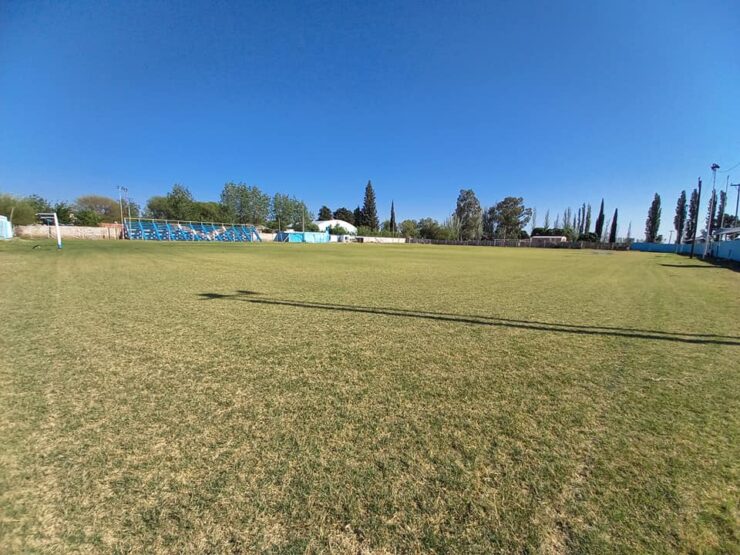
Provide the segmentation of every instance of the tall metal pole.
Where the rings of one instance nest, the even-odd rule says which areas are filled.
[[[701,178],[698,178],[698,194],[697,203],[696,218],[693,224],[693,234],[691,247],[690,254],[690,259],[693,259],[694,255],[696,240],[697,231],[699,219],[702,184]]]
[[[705,258],[708,252],[711,239],[711,234],[713,223],[711,220],[714,210],[714,203],[716,200],[716,171],[721,167],[714,162],[710,168],[712,170],[713,178],[713,193],[711,197],[710,197],[709,214],[710,221],[708,221],[707,226],[707,235],[703,254],[702,258]]]

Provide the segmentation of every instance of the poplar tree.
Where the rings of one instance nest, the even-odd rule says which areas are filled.
[[[609,237],[609,243],[613,244],[617,241],[618,213],[618,209],[615,209],[614,215],[612,219],[611,226]]]
[[[396,230],[396,217],[395,212],[394,203],[392,200],[390,215],[390,219],[389,224],[391,232],[395,234]]]
[[[661,215],[661,199],[659,194],[655,193],[654,198],[649,209],[647,219],[646,217],[645,232],[645,240],[650,243],[655,242],[656,238],[657,238],[660,225]]]
[[[723,225],[723,216],[725,212],[726,207],[727,195],[725,191],[720,191],[719,196],[719,201],[717,213],[716,212],[715,228],[720,229]]]
[[[604,200],[602,199],[598,216],[595,222],[595,233],[601,238],[603,234],[604,218],[605,218],[604,213]]]
[[[674,219],[674,227],[676,231],[676,244],[682,244],[682,233],[685,226],[687,213],[686,191],[684,189],[681,193],[678,199]]]
[[[717,199],[716,190],[713,190],[710,199],[708,208],[708,212],[706,222],[707,236],[708,238],[715,229],[716,211]]]
[[[694,236],[698,220],[699,212],[699,194],[697,189],[693,189],[689,202],[688,213],[688,217],[685,224],[685,228],[684,241],[692,241]]]

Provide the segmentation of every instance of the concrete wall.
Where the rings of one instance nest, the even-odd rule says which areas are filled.
[[[720,259],[736,261],[740,261],[740,239],[729,241],[713,242],[710,246],[708,255]],[[630,250],[645,252],[674,253],[688,255],[691,249],[691,245],[685,244],[680,245],[670,244],[647,243],[642,242],[632,244]],[[697,243],[695,249],[695,255],[700,257],[704,254],[705,243]]]
[[[363,236],[358,236],[358,240],[361,237],[363,243],[372,243],[391,244],[406,243],[406,238],[388,237],[383,237]]]
[[[62,239],[107,239],[114,240],[119,239],[120,232],[118,227],[93,227],[71,226],[60,226]],[[54,226],[36,224],[35,225],[15,226],[15,234],[20,237],[33,239],[48,238],[56,238]]]
[[[630,250],[644,252],[670,253],[685,254],[689,254],[691,246],[692,245],[684,244],[679,245],[667,243],[657,243],[635,242],[630,246]],[[696,244],[696,252],[703,252],[704,244]]]
[[[713,257],[740,262],[740,239],[736,239],[731,241],[724,241],[715,243],[710,246],[710,251]]]

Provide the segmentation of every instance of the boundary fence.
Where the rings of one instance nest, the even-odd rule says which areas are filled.
[[[579,241],[572,242],[546,243],[527,239],[515,240],[496,239],[492,240],[471,240],[467,241],[445,240],[437,240],[413,238],[408,238],[407,243],[445,245],[472,246],[503,247],[538,248],[557,249],[583,249],[616,250],[623,251],[629,249],[629,244],[625,243],[603,243]]]
[[[716,259],[740,262],[740,239],[736,239],[729,241],[718,241],[710,244],[707,256]],[[631,250],[644,252],[665,253],[672,253],[684,255],[689,255],[691,250],[691,244],[676,244],[654,243],[639,242],[632,245]],[[705,247],[705,243],[697,243],[694,252],[695,257],[702,258]]]

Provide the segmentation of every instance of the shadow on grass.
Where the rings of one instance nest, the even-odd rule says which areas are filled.
[[[711,344],[740,346],[740,337],[711,334],[700,334],[602,326],[592,326],[554,323],[530,320],[519,320],[487,316],[388,308],[288,300],[264,298],[248,298],[260,294],[253,291],[238,291],[233,294],[209,293],[200,293],[201,300],[233,300],[257,304],[283,306],[342,312],[349,312],[431,320],[447,322],[487,326],[587,335],[597,335],[652,340],[659,340],[699,344]]]
[[[659,265],[664,267],[681,268],[689,268],[710,269],[725,269],[721,266],[717,266],[706,264],[667,264],[663,263]]]

